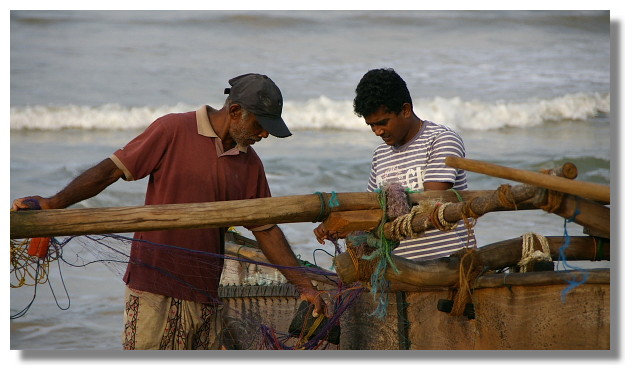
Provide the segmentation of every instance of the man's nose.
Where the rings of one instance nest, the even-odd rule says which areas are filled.
[[[379,127],[375,126],[371,126],[371,130],[373,131],[376,136],[380,136],[383,135],[384,131]]]
[[[269,136],[269,132],[263,129],[262,132],[259,133],[259,136],[262,138],[267,138]]]

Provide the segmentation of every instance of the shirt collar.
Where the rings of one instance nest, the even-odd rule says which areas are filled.
[[[198,134],[204,136],[212,138],[218,138],[217,143],[222,142],[214,130],[209,119],[208,112],[208,106],[204,105],[196,111],[196,115],[197,125]],[[247,152],[247,147],[238,145],[234,148],[236,148],[241,152]],[[232,150],[226,151],[228,152]]]

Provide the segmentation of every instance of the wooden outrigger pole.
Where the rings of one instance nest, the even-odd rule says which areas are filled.
[[[139,231],[253,225],[323,221],[333,213],[343,213],[364,210],[372,220],[367,220],[360,228],[358,222],[345,229],[373,229],[380,218],[377,211],[381,208],[376,193],[317,193],[316,194],[232,201],[106,208],[60,209],[37,211],[18,211],[10,213],[10,238],[25,238],[108,233],[125,233]],[[409,194],[409,200],[415,203],[429,198],[456,203],[446,208],[444,215],[447,222],[456,222],[462,218],[465,205],[469,202],[471,210],[480,215],[487,212],[520,209],[535,209],[544,189],[529,185],[511,186],[511,194],[516,206],[511,208],[501,203],[497,190],[461,191],[459,196],[453,191],[432,191]],[[603,233],[609,233],[610,213],[608,208],[598,203],[575,196],[564,196],[562,206],[553,213],[568,218],[575,216],[575,222]],[[559,190],[578,191],[578,185],[569,185],[560,181],[577,182],[560,177],[538,174],[557,179]],[[587,183],[584,187],[584,195],[591,186],[607,193],[608,186]],[[423,218],[414,217],[413,222],[414,229],[426,229],[418,226],[425,224]],[[601,192],[597,198],[601,201],[610,199],[608,195]],[[466,159],[448,159],[450,163],[463,163]],[[328,204],[336,198],[338,204]],[[514,176],[520,173],[515,169]]]
[[[456,168],[488,175],[489,176],[503,178],[569,194],[575,195],[600,202],[605,204],[610,203],[610,186],[597,184],[583,181],[579,181],[538,172],[528,171],[501,166],[485,162],[451,156],[446,158],[446,165]]]
[[[58,209],[38,211],[10,211],[10,238],[27,238],[52,236],[133,232],[138,231],[255,225],[322,221],[331,212],[365,210],[375,210],[380,208],[376,193],[322,193],[315,194],[229,201],[182,204],[154,205],[104,208]],[[411,200],[438,199],[455,202],[459,198],[451,191],[434,191],[411,194]],[[465,199],[469,199],[492,192],[488,190],[466,192],[462,194]],[[335,194],[338,205],[328,205]]]

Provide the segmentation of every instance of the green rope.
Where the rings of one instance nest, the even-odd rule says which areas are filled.
[[[324,193],[320,192],[313,193],[318,196],[320,200],[320,206],[321,204],[320,212],[316,218],[311,222],[315,223],[324,221],[330,213],[330,208],[327,213],[326,207],[327,207],[324,196]],[[331,208],[338,207],[340,204],[336,192],[332,190],[331,197],[329,200],[328,207]]]
[[[334,191],[331,192],[331,197],[329,200],[329,206],[330,208],[337,207],[340,205],[337,195],[338,194]]]
[[[362,259],[371,260],[380,257],[377,265],[371,277],[371,293],[373,294],[375,301],[379,300],[376,310],[369,315],[381,318],[386,317],[388,302],[387,292],[390,286],[390,281],[385,279],[385,273],[389,264],[395,273],[401,273],[393,262],[391,254],[395,247],[400,243],[392,241],[385,237],[383,228],[387,221],[387,193],[385,189],[381,189],[378,193],[378,197],[381,209],[383,210],[384,214],[380,223],[376,229],[374,235],[366,235],[366,241],[369,246],[376,249],[373,253],[362,257]]]
[[[453,188],[449,189],[447,190],[449,190],[453,192],[454,192],[457,197],[459,202],[463,202],[463,200],[461,196],[458,191]]]

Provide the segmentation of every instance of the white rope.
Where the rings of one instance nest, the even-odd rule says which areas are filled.
[[[446,202],[439,207],[438,212],[438,218],[439,222],[442,226],[444,231],[447,231],[455,229],[458,225],[458,222],[452,223],[448,223],[444,218],[444,212],[445,208],[452,202]]]
[[[522,256],[520,261],[518,262],[518,266],[520,266],[520,272],[527,272],[528,264],[537,261],[552,261],[548,242],[546,237],[532,232],[523,234]],[[538,239],[541,247],[541,251],[535,249],[534,237]]]

